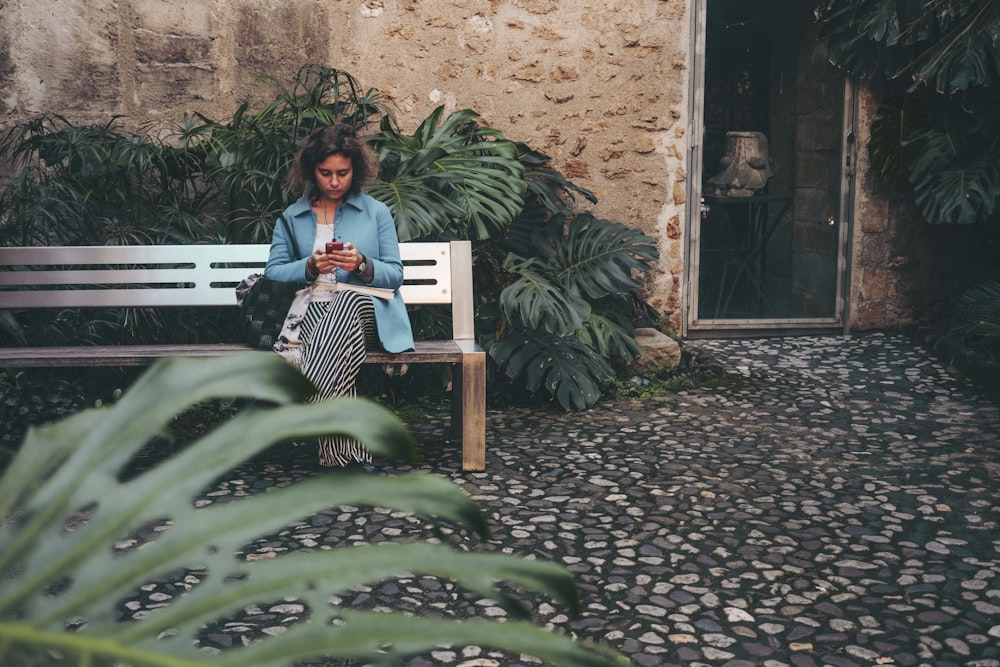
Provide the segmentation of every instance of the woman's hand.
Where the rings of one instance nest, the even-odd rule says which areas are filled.
[[[357,268],[361,260],[361,255],[355,247],[349,243],[344,243],[344,250],[335,250],[329,253],[322,250],[318,250],[314,251],[310,259],[310,267],[316,274],[328,273],[332,272],[335,268],[340,268],[348,271],[352,271]]]

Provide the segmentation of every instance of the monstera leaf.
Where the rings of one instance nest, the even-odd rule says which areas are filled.
[[[925,219],[932,223],[969,224],[989,220],[995,212],[1000,194],[1000,121],[994,113],[981,116],[967,111],[962,104],[956,102],[936,125],[916,134],[911,142],[920,148],[910,167],[910,178],[918,208]],[[994,104],[1000,103],[1000,89],[991,95]]]
[[[819,3],[815,12],[820,25],[820,35],[826,39],[829,58],[834,63],[861,78],[870,79],[880,76],[891,77],[907,65],[907,54],[903,48],[896,46],[901,28],[897,10],[897,3],[880,0],[826,0]]]
[[[308,658],[355,657],[383,667],[444,644],[490,646],[536,656],[548,664],[593,667],[631,664],[620,654],[546,631],[523,619],[500,623],[474,619],[463,622],[386,612],[340,609],[330,603],[351,589],[400,575],[425,574],[451,579],[470,592],[494,599],[517,614],[522,606],[500,587],[501,582],[549,595],[575,612],[581,606],[571,574],[554,564],[489,553],[466,552],[440,543],[370,544],[252,559],[247,552],[255,540],[272,536],[307,516],[344,506],[377,506],[456,524],[473,534],[486,536],[488,527],[477,505],[456,484],[432,474],[381,478],[340,472],[333,481],[327,475],[197,509],[196,502],[222,475],[274,443],[333,433],[353,437],[383,456],[414,456],[414,442],[400,421],[371,402],[347,399],[316,403],[303,402],[314,390],[294,368],[272,353],[249,352],[208,360],[166,360],[153,367],[111,408],[93,409],[30,432],[0,482],[0,664],[156,667],[247,666],[291,665]],[[198,638],[206,627],[238,616],[246,607],[271,601],[297,600],[307,611],[282,634],[212,654],[199,651]],[[254,399],[254,405],[171,455],[134,467],[135,459],[181,410],[220,396]],[[119,602],[150,582],[185,570],[190,588],[141,618],[119,619]]]
[[[485,341],[492,358],[511,380],[526,381],[529,391],[546,390],[566,409],[580,409],[594,405],[612,374],[612,360],[629,361],[641,352],[634,335],[631,291],[638,283],[633,274],[649,270],[651,261],[658,257],[654,240],[640,231],[581,212],[567,223],[565,213],[557,213],[546,219],[521,220],[511,227],[513,241],[502,267],[512,278],[499,295],[500,324],[495,342]]]
[[[569,338],[533,337],[520,332],[512,332],[502,339],[487,342],[486,347],[490,355],[511,380],[523,380],[527,389],[532,392],[546,391],[566,409],[581,410],[593,406],[600,397],[602,390],[614,377],[613,370],[607,361],[581,342]]]
[[[605,358],[610,359],[618,358],[628,363],[642,354],[642,349],[636,340],[634,328],[629,320],[626,324],[612,317],[596,313],[592,313],[590,317],[581,329],[578,336],[581,342]]]
[[[968,11],[957,17],[949,12],[941,12],[941,16],[959,18],[947,27],[947,32],[917,56],[911,67],[913,80],[929,82],[937,92],[948,94],[978,87],[1000,86],[1000,50],[997,46],[1000,42],[1000,5],[992,0],[972,0],[964,5]]]
[[[946,94],[978,87],[996,86],[1000,81],[1000,53],[996,48],[1000,27],[1000,4],[992,0],[969,0],[957,3],[942,3],[931,0],[822,0],[815,10],[822,37],[826,38],[829,57],[837,65],[864,79],[884,78],[889,80],[904,78],[917,84],[929,82],[937,92]]]
[[[1000,154],[985,156],[976,164],[965,165],[960,168],[938,170],[915,182],[915,201],[923,216],[930,222],[950,224],[970,224],[990,219],[997,209],[997,203],[1000,196]]]
[[[869,147],[874,167],[887,184],[900,185],[905,174],[912,185],[911,195],[924,218],[930,223],[971,224],[992,221],[1000,194],[1000,143],[996,109],[1000,99],[996,91],[1000,83],[1000,2],[985,0],[940,3],[930,0],[823,0],[815,12],[831,61],[863,79],[885,80],[908,95],[904,103],[889,102],[874,125]],[[907,127],[907,121],[916,121],[927,128]],[[893,119],[892,110],[897,109],[901,115]]]
[[[524,257],[516,251],[509,254],[503,266],[506,270],[519,277],[501,293],[501,304],[509,319],[526,330],[543,330],[558,336],[572,335],[577,332],[590,315],[592,308],[591,302],[612,295],[625,296],[638,284],[632,273],[650,270],[649,262],[659,257],[652,239],[639,231],[584,213],[573,218],[564,234],[562,225],[547,224],[547,234],[531,236],[522,235],[522,239],[532,244],[519,252],[534,252],[535,256]]]
[[[426,172],[413,171],[399,172],[391,181],[381,180],[370,186],[367,191],[370,195],[386,204],[392,212],[400,241],[404,242],[433,236],[439,234],[462,216],[463,212],[459,206],[450,200],[446,194],[435,189]],[[413,165],[409,164],[407,169],[412,169]]]
[[[584,294],[591,299],[599,299],[608,295],[627,293],[639,283],[633,276],[634,271],[644,272],[650,269],[650,263],[658,258],[654,240],[640,231],[621,224],[596,218],[588,213],[576,215],[570,223],[564,242],[553,245],[548,256],[560,281],[568,290]]]
[[[556,336],[567,336],[576,333],[590,314],[591,306],[587,301],[565,290],[556,280],[550,268],[537,258],[523,258],[511,253],[505,261],[504,268],[521,276],[501,292],[500,299],[501,306],[509,319],[526,330],[543,331]]]
[[[870,137],[868,143],[868,150],[872,165],[883,183],[898,187],[906,187],[909,183],[909,176],[913,161],[918,157],[922,149],[921,145],[912,141],[917,133],[926,129],[928,124],[927,115],[922,111],[915,97],[894,97],[883,101],[872,124]]]
[[[972,286],[961,296],[955,308],[953,327],[954,331],[963,335],[987,342],[996,355],[1000,350],[1000,280],[992,280]]]

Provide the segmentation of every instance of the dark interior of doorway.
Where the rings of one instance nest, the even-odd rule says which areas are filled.
[[[698,240],[697,324],[713,320],[734,322],[737,326],[755,326],[769,320],[774,327],[793,326],[813,319],[817,327],[836,322],[840,314],[842,231],[840,214],[843,165],[844,74],[829,63],[808,4],[795,0],[706,0],[706,21],[701,209]],[[744,172],[733,179],[731,164],[756,164],[757,172]],[[726,187],[748,173],[758,176],[745,187]]]
[[[777,224],[790,212],[794,188],[795,104],[796,67],[802,16],[801,4],[792,0],[772,0],[749,3],[742,0],[707,0],[702,193],[703,197],[700,251],[699,318],[704,319],[733,319],[779,317],[789,312],[792,276],[790,239],[785,226]],[[752,196],[727,196],[709,181],[725,172],[729,135],[733,132],[762,134],[766,138],[771,176]]]
[[[788,0],[749,2],[742,0],[708,0],[705,67],[703,162],[706,166],[702,181],[707,181],[725,153],[726,133],[731,130],[756,131],[771,135],[771,101],[772,75],[788,79],[787,85],[794,85],[794,79],[785,68],[774,73],[772,53],[778,48],[786,54],[794,54],[791,42],[796,41],[798,32],[796,2]],[[777,86],[783,86],[787,83],[780,79]],[[788,64],[794,66],[794,58]]]

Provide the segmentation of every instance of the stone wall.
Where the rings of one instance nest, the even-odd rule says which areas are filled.
[[[892,328],[934,322],[946,315],[964,290],[989,276],[994,259],[982,230],[970,225],[931,225],[925,222],[912,204],[883,187],[872,170],[867,151],[871,125],[877,111],[880,91],[868,86],[862,86],[859,95],[857,169],[849,298],[849,323],[852,331]]]
[[[287,84],[302,65],[316,62],[346,71],[394,100],[402,128],[411,132],[438,104],[450,111],[468,107],[480,113],[485,123],[551,156],[553,166],[599,197],[592,213],[641,229],[658,240],[662,261],[646,278],[645,297],[679,330],[690,32],[687,0],[623,0],[614,4],[596,0],[347,0],[329,3],[311,0],[0,0],[0,123],[5,127],[44,112],[60,113],[75,123],[107,123],[114,114],[132,129],[179,122],[185,113],[200,112],[216,119],[227,119],[244,100],[271,100],[274,92],[255,77],[265,75]]]

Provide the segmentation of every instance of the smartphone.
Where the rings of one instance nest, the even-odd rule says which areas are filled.
[[[344,247],[343,242],[336,241],[338,242],[326,242],[326,253],[330,253],[334,251],[342,251]]]

